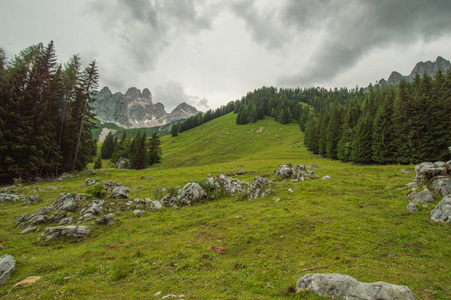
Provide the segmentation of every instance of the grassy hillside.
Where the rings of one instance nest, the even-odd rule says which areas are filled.
[[[33,213],[40,207],[50,205],[61,192],[85,192],[84,180],[91,177],[82,172],[76,177],[59,181],[43,181],[19,188],[29,194],[33,188],[40,187],[42,203],[28,206],[17,203],[7,203],[0,206],[0,255],[12,254],[18,262],[15,273],[0,289],[0,297],[8,299],[158,299],[167,294],[183,295],[185,299],[322,299],[310,294],[293,295],[288,289],[305,273],[299,270],[322,266],[328,267],[311,272],[347,274],[365,282],[384,281],[408,286],[419,299],[451,299],[451,228],[449,224],[429,223],[430,211],[435,205],[414,214],[406,211],[406,190],[400,189],[414,177],[413,166],[358,166],[319,158],[309,153],[302,144],[303,136],[296,124],[282,125],[269,119],[246,125],[235,125],[235,116],[230,114],[183,133],[176,138],[162,137],[163,162],[160,166],[140,171],[103,169],[96,177],[122,183],[130,188],[130,198],[156,198],[160,193],[154,189],[182,186],[192,180],[199,180],[210,174],[232,173],[240,168],[249,172],[237,178],[250,182],[256,175],[271,174],[280,163],[307,164],[315,163],[321,167],[313,171],[320,177],[330,175],[332,179],[301,182],[277,181],[271,197],[246,200],[235,197],[225,197],[198,205],[177,209],[147,210],[141,218],[135,217],[123,200],[106,199],[106,205],[114,211],[123,210],[116,215],[121,219],[110,227],[83,223],[92,227],[88,239],[45,242],[35,242],[40,232],[20,234],[23,229],[11,226],[22,213]],[[27,287],[12,287],[15,283],[29,276],[42,276],[41,280]],[[227,252],[220,254],[207,250],[212,245],[227,247]],[[51,185],[59,188],[53,191],[43,188]],[[161,290],[160,297],[152,296]],[[408,170],[409,174],[402,173],[401,169]]]

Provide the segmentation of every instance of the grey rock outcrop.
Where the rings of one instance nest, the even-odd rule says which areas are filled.
[[[273,173],[277,176],[283,179],[287,179],[292,177],[293,173],[292,166],[291,164],[287,164],[285,165],[280,165],[276,171]]]
[[[34,203],[40,202],[41,198],[40,200],[40,195],[36,194],[29,196],[27,200],[27,205],[36,204]]]
[[[431,211],[431,220],[438,222],[449,223],[451,222],[451,195],[447,195],[449,196],[444,197],[440,203]]]
[[[11,193],[0,193],[0,204],[2,204],[5,202],[9,201],[14,202],[21,201],[25,199],[25,196],[23,195],[18,195]]]
[[[96,200],[97,199],[94,200],[80,211],[80,215],[84,216],[84,215],[88,214],[93,215],[99,215],[103,214],[103,207],[104,201],[102,200]]]
[[[29,221],[31,217],[28,213],[24,213],[19,219],[14,222],[14,227],[16,227],[23,226],[25,222]]]
[[[266,185],[270,182],[267,178],[260,176],[256,176],[250,184],[249,193],[248,199],[252,199],[257,198],[262,196],[265,192]]]
[[[427,203],[432,202],[434,201],[434,197],[432,193],[425,187],[421,192],[413,192],[412,194],[408,195],[412,202],[417,203]]]
[[[93,105],[97,115],[103,121],[114,123],[122,127],[129,127],[136,128],[161,126],[179,120],[185,119],[198,113],[197,109],[185,103],[180,103],[169,115],[165,110],[163,103],[152,103],[152,93],[146,88],[142,92],[134,87],[128,89],[124,95],[120,92],[113,94],[108,87],[105,87],[99,91],[96,97],[97,99]]]
[[[45,230],[40,236],[37,240],[40,241],[38,240],[44,239],[45,241],[49,241],[54,239],[65,238],[63,237],[72,238],[85,238],[89,235],[90,229],[90,227],[86,226],[60,226],[56,227],[49,227],[45,229]]]
[[[307,169],[315,169],[319,168],[319,166],[315,164],[311,164],[307,166]]]
[[[411,212],[416,212],[418,211],[418,207],[414,204],[416,203],[410,202],[409,203],[407,206],[407,210]]]
[[[178,195],[178,199],[181,206],[190,206],[192,202],[197,202],[198,200],[205,199],[207,195],[206,191],[197,183],[193,182],[187,184],[179,191]]]
[[[138,217],[144,214],[146,212],[142,210],[134,210],[133,215]]]
[[[49,206],[47,208],[49,211],[54,210],[59,210],[70,211],[74,210],[77,206],[77,202],[78,202],[87,198],[84,194],[70,193],[61,193],[55,201]]]
[[[115,223],[114,216],[114,214],[107,214],[109,215],[104,215],[100,217],[100,218],[95,221],[95,224],[102,225],[110,226],[111,225]]]
[[[165,207],[178,208],[177,204],[177,200],[174,196],[173,194],[168,194],[160,200],[161,205]]]
[[[0,257],[0,286],[4,284],[14,271],[15,270],[16,262],[12,255],[7,254]]]
[[[447,174],[447,169],[443,166],[440,167],[431,162],[424,162],[415,166],[416,178],[414,180],[419,181],[424,179],[429,180],[436,176],[446,176]]]
[[[121,159],[120,157],[116,163],[116,168],[119,169],[131,169],[131,164],[129,159],[121,157]]]
[[[112,195],[111,197],[115,199],[128,199],[129,197],[129,190],[127,187],[123,186],[118,186],[113,189]]]
[[[415,296],[409,288],[405,286],[392,284],[384,282],[380,282],[368,283],[360,282],[349,276],[335,273],[329,274],[316,274],[310,273],[300,278],[296,284],[296,290],[301,292],[308,289],[308,291],[323,297],[338,299],[369,300],[390,300],[394,299],[405,300],[416,300]]]
[[[447,177],[443,178],[439,178],[433,181],[431,187],[432,190],[437,193],[442,195],[444,197],[448,195],[451,195],[451,178]]]
[[[215,176],[208,179],[215,189],[221,189],[225,192],[231,195],[244,194],[248,195],[249,191],[249,187],[250,187],[248,182],[226,176],[227,175],[218,175],[220,176]]]
[[[158,210],[162,208],[162,204],[158,201],[151,201],[148,203],[148,207],[151,209]]]

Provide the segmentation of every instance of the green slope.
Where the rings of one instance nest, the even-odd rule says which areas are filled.
[[[243,167],[248,173],[237,178],[250,182],[255,175],[271,174],[280,163],[318,164],[321,168],[314,171],[319,177],[330,175],[332,180],[314,180],[302,182],[276,181],[273,196],[244,201],[238,197],[225,197],[182,209],[147,210],[140,219],[133,215],[133,208],[122,200],[106,199],[105,208],[116,212],[120,220],[110,227],[85,223],[91,227],[90,238],[80,241],[35,242],[40,232],[20,234],[23,229],[11,226],[22,213],[33,213],[40,207],[50,205],[61,192],[86,192],[85,179],[91,177],[81,172],[77,177],[60,181],[43,181],[18,188],[29,195],[32,188],[40,187],[42,203],[28,206],[17,203],[7,203],[0,206],[0,255],[11,254],[19,261],[14,274],[0,289],[0,297],[7,299],[158,299],[167,294],[185,295],[185,299],[323,299],[308,293],[294,295],[288,291],[305,272],[299,270],[323,266],[328,267],[309,272],[346,274],[365,282],[384,281],[408,286],[419,299],[451,299],[451,252],[449,247],[451,240],[451,225],[429,223],[430,212],[438,201],[414,214],[406,211],[406,190],[400,189],[414,177],[413,166],[359,166],[320,158],[309,153],[302,144],[303,135],[296,124],[282,125],[269,119],[246,125],[235,125],[235,116],[230,114],[173,137],[162,137],[163,164],[141,171],[105,169],[96,175],[99,179],[120,182],[130,188],[130,198],[155,198],[161,194],[158,189],[182,186],[192,180],[200,180],[208,174],[228,173]],[[19,288],[12,285],[29,276],[42,276],[41,280],[27,287]],[[227,247],[226,253],[220,254],[207,250],[212,244]],[[56,186],[59,190],[48,190],[43,187]],[[42,233],[46,225],[38,225]],[[152,296],[160,290],[160,297]],[[404,168],[411,173],[401,173]]]

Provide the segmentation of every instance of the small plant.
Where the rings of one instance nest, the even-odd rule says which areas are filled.
[[[94,197],[100,198],[104,198],[107,194],[107,191],[105,191],[105,187],[103,183],[98,182],[87,190],[86,192],[90,195]]]
[[[102,167],[101,157],[99,155],[99,157],[95,162],[93,168],[94,169],[101,169]]]
[[[166,189],[168,194],[172,194],[173,196],[177,196],[178,192],[179,192],[179,188],[178,187],[174,187],[172,186]]]
[[[19,178],[14,178],[13,181],[15,186],[21,186],[23,182],[23,180],[20,176]]]
[[[162,199],[165,195],[163,189],[157,188],[155,188],[154,191],[154,198],[158,201]]]

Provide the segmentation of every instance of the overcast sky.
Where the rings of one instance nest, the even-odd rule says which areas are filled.
[[[365,86],[389,75],[395,70],[408,75],[418,61],[435,60],[438,55],[451,60],[451,0],[445,0],[269,0],[38,0],[0,0],[0,47],[11,57],[30,45],[54,41],[59,61],[64,62],[78,52],[86,66],[93,58],[98,62],[102,87],[106,85],[114,92],[125,92],[130,87],[149,88],[153,95],[154,102],[163,102],[168,111],[184,101],[204,111],[241,98],[248,92],[263,86],[294,87],[322,86],[327,88]]]

